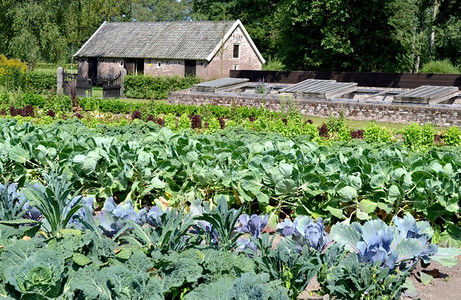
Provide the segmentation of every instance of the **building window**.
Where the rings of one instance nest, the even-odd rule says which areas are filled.
[[[239,58],[239,45],[234,45],[233,48],[233,58]]]
[[[233,68],[234,70],[238,70],[238,65],[234,65]]]
[[[157,64],[157,68],[161,68],[161,62],[158,62]]]

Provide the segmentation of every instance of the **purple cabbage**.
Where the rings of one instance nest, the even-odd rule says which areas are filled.
[[[236,228],[236,231],[239,232],[251,234],[254,239],[260,238],[262,232],[266,226],[268,221],[268,215],[260,216],[254,214],[250,216],[246,214],[242,214],[239,218],[239,221],[241,226]],[[257,246],[254,243],[250,238],[239,238],[237,241],[238,246],[238,250],[242,250],[244,251],[248,249],[255,251],[257,250]]]
[[[393,269],[398,258],[397,252],[392,253],[394,249],[393,249],[392,245],[394,238],[394,233],[390,228],[385,228],[375,233],[367,242],[363,241],[360,241],[356,244],[359,251],[358,255],[361,260],[366,263],[370,262],[373,263],[380,262],[391,269]]]
[[[131,221],[135,222],[140,225],[143,225],[148,219],[146,207],[138,212],[135,211],[133,203],[130,199],[126,201],[117,205],[114,201],[113,197],[109,197],[105,202],[103,208],[100,213],[98,217],[99,221],[99,226],[103,231],[104,234],[109,237],[112,237],[118,233],[122,229],[125,224],[125,221]]]
[[[281,235],[285,237],[290,237],[297,245],[297,250],[301,250],[303,246],[307,245],[310,249],[311,247],[319,251],[325,249],[328,243],[328,234],[326,233],[322,218],[319,218],[316,222],[308,216],[298,216],[292,223],[290,220],[286,219],[281,223],[278,224],[276,228]]]
[[[240,227],[237,227],[237,232],[249,233],[250,234],[255,238],[259,238],[260,237],[262,232],[266,226],[268,221],[268,216],[266,215],[262,216],[256,215],[254,214],[250,216],[246,214],[242,214],[239,218],[239,221],[241,225]]]

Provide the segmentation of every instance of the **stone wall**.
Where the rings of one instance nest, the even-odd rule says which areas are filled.
[[[429,122],[439,126],[461,126],[461,106],[446,107],[442,105],[434,107],[424,106],[398,105],[394,105],[387,103],[369,103],[358,100],[351,100],[339,99],[335,101],[316,99],[292,99],[288,97],[273,95],[243,95],[235,93],[210,93],[192,92],[189,90],[183,90],[169,94],[168,101],[171,104],[180,104],[201,105],[208,104],[224,106],[242,106],[259,107],[264,106],[270,110],[280,111],[283,106],[288,107],[289,102],[303,114],[309,116],[314,116],[327,117],[332,113],[336,115],[342,110],[346,118],[358,120],[372,120],[384,122],[405,123],[415,122],[422,124]]]

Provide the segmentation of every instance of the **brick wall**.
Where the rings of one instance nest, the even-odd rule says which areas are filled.
[[[261,70],[261,63],[251,47],[248,40],[247,40],[239,27],[237,27],[226,42],[224,43],[223,48],[219,50],[210,62],[208,66],[208,78],[220,78],[229,76],[229,71],[235,68],[242,70],[242,69],[249,70]],[[239,45],[239,58],[233,58],[233,53],[234,45]]]
[[[117,58],[112,59],[108,58],[99,58],[98,61],[98,78],[111,78],[118,74],[119,74],[123,67],[122,64],[124,61],[123,59]]]
[[[208,104],[226,106],[234,105],[241,106],[259,107],[264,106],[270,110],[280,111],[283,103],[288,106],[287,102],[291,101],[305,115],[327,117],[332,113],[336,115],[342,110],[348,119],[363,120],[370,120],[399,123],[407,123],[414,122],[422,124],[429,122],[439,126],[461,126],[461,108],[456,108],[413,106],[384,104],[380,104],[345,101],[307,100],[292,100],[275,95],[266,95],[263,97],[259,95],[247,95],[243,96],[236,93],[218,93],[212,94],[208,93],[192,92],[189,90],[184,90],[169,94],[168,101],[171,104],[180,104],[201,105]]]

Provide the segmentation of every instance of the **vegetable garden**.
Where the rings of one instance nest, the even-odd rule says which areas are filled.
[[[311,131],[280,133],[239,126],[231,126],[211,131],[176,128],[183,122],[191,126],[194,117],[174,118],[175,130],[153,123],[136,120],[128,124],[88,126],[76,119],[54,121],[47,125],[27,122],[21,117],[20,121],[10,118],[0,119],[0,167],[2,180],[0,209],[0,294],[9,298],[116,299],[285,299],[296,298],[315,276],[320,284],[321,292],[340,299],[398,299],[403,293],[414,294],[409,276],[418,262],[428,264],[432,259],[452,267],[460,254],[459,205],[461,160],[458,147],[436,147],[427,142],[379,142],[376,132],[374,143],[358,139],[343,142],[323,139],[315,125],[298,121]],[[420,132],[423,137],[429,129],[414,126],[407,132]],[[295,116],[280,124],[280,128],[300,119]],[[260,119],[277,116],[260,115]],[[420,275],[429,282],[428,274]]]
[[[0,95],[0,298],[12,299],[296,299],[315,277],[319,285],[318,294],[327,294],[334,299],[399,299],[402,295],[417,296],[410,276],[419,264],[426,267],[432,260],[450,267],[455,265],[461,252],[460,212],[461,174],[461,129],[454,127],[439,132],[431,125],[411,124],[396,132],[372,122],[364,128],[349,128],[342,117],[332,117],[320,125],[297,113],[296,103],[287,102],[282,112],[240,107],[170,105],[152,101],[147,103],[59,96],[48,90],[54,82],[50,76],[28,74],[20,62],[0,57],[4,66]],[[158,81],[159,90],[149,91],[147,97],[163,97],[169,87],[193,84],[197,79]],[[145,97],[146,85],[153,86],[152,78],[131,79],[133,97]],[[425,283],[432,281],[429,274],[420,271],[419,279]]]

